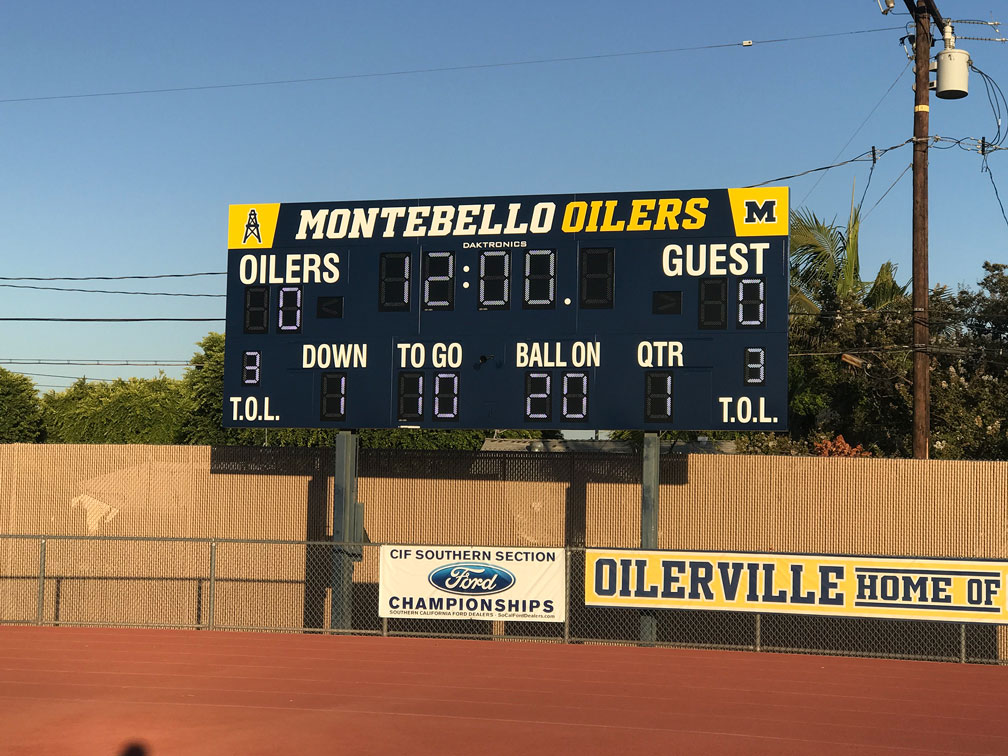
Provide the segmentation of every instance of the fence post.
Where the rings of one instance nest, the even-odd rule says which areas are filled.
[[[640,548],[644,550],[656,549],[658,545],[659,497],[660,471],[659,467],[660,447],[659,433],[647,431],[644,435],[642,458],[641,504],[640,527]],[[640,641],[645,644],[654,644],[657,638],[657,618],[653,610],[640,610]]]
[[[570,622],[571,606],[570,598],[571,594],[570,587],[571,572],[570,559],[570,550],[565,547],[565,617],[563,625],[563,644],[570,644]]]
[[[210,543],[209,566],[209,578],[207,606],[207,630],[213,630],[215,625],[215,593],[216,553],[217,541],[212,539]]]
[[[39,556],[39,573],[37,593],[36,625],[42,625],[44,618],[45,585],[46,565],[46,539],[40,539]]]
[[[754,650],[757,652],[761,651],[761,613],[755,613],[754,632],[755,636],[754,639]]]
[[[962,623],[960,626],[960,663],[966,663],[967,659],[966,642],[966,624]]]

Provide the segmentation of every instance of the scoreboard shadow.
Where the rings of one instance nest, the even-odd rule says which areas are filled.
[[[529,543],[526,534],[515,532],[510,542],[493,545],[563,546],[567,548],[569,591],[566,629],[563,623],[499,622],[484,620],[389,619],[384,627],[378,613],[378,582],[353,582],[350,588],[349,625],[342,631],[404,635],[630,644],[641,643],[641,616],[654,617],[654,644],[789,652],[884,656],[949,660],[997,660],[998,654],[995,626],[938,622],[682,609],[647,610],[585,606],[583,594],[586,548],[637,546],[627,541],[627,523],[600,523],[589,514],[589,489],[596,484],[641,485],[641,458],[637,453],[524,451],[434,451],[387,449],[361,449],[358,458],[358,476],[404,480],[407,497],[411,481],[502,481],[562,484],[563,543]],[[308,476],[305,503],[292,506],[304,510],[303,535],[310,543],[305,552],[302,625],[305,632],[325,631],[332,573],[328,568],[337,547],[327,533],[328,504],[334,458],[330,448],[212,447],[210,472],[217,474]],[[664,486],[685,485],[689,479],[689,454],[666,453],[661,455],[660,478]],[[431,539],[430,545],[446,545],[468,531],[468,542],[451,545],[487,545],[479,539],[486,510],[462,523],[454,522],[449,536]],[[380,541],[415,543],[417,530],[408,521],[392,522],[384,516]],[[445,501],[445,510],[465,511],[464,501]],[[505,516],[491,511],[490,517]]]

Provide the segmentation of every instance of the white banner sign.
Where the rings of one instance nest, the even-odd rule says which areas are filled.
[[[525,621],[562,622],[565,618],[565,553],[563,549],[536,549],[516,547],[471,547],[382,545],[380,555],[379,596],[381,617],[397,618],[511,620]]]

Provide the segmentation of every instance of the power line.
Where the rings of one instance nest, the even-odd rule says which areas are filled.
[[[870,209],[862,216],[861,220],[864,221],[881,202],[911,168],[913,163],[911,161],[904,169]]]
[[[683,47],[595,54],[590,55],[540,58],[489,63],[407,69],[387,71],[246,82],[112,91],[25,97],[0,99],[0,104],[107,97],[113,97],[244,88],[363,79],[386,78],[413,75],[478,70],[631,57],[656,55],[735,47],[745,47],[893,31],[903,27],[882,28],[826,33],[793,37],[723,43]]]
[[[877,156],[873,147],[873,154],[872,165],[871,165],[866,183],[857,207],[859,211],[862,206],[873,177],[874,170],[877,164]],[[824,176],[826,174],[820,174]]]
[[[794,310],[788,312],[789,316],[797,316],[812,317],[818,319],[831,320],[846,318],[856,318],[868,316],[874,316],[891,318],[895,318],[901,320],[908,320],[912,319],[912,314],[891,311],[863,309],[864,310],[854,310],[842,313],[834,312],[813,312]]]
[[[913,352],[913,346],[906,346],[876,347],[853,348],[834,351],[789,352],[789,357],[810,356],[839,356],[843,354],[867,354],[891,352]]]
[[[202,363],[192,363],[187,360],[125,360],[107,359],[85,360],[63,360],[39,358],[41,359],[0,359],[0,364],[29,365],[92,366],[127,366],[188,367],[201,368],[206,366]],[[908,345],[896,345],[885,347],[852,347],[839,350],[810,351],[806,352],[789,352],[789,356],[795,357],[810,356],[839,356],[843,354],[864,354],[894,352],[910,352],[914,348]],[[940,344],[933,344],[928,348],[931,353],[964,356],[974,351],[1002,353],[1002,349],[977,344],[964,347],[941,346]],[[121,379],[91,378],[84,376],[72,376],[42,373],[31,373],[12,370],[8,372],[30,376],[53,377],[75,379],[84,378],[89,381],[114,382]]]
[[[835,161],[851,143],[856,135],[858,134],[878,108],[887,97],[909,68],[912,63],[908,60],[906,64],[886,91],[852,134],[845,144],[842,146],[833,159]],[[802,205],[815,190],[828,171],[828,169],[819,175],[820,176],[798,204]],[[873,159],[872,169],[874,169],[875,163]]]
[[[139,280],[173,278],[182,278],[226,275],[226,271],[217,271],[213,272],[174,273],[166,274],[140,275],[110,276],[59,277],[34,277],[28,276],[16,277],[0,276],[0,281],[80,281],[103,280]]]
[[[855,157],[835,164],[810,169],[799,173],[772,179],[755,184],[749,186],[756,187],[800,177],[813,173],[827,170],[856,162],[862,162],[869,159],[876,159],[889,152],[900,148],[912,143],[913,139],[909,139],[901,143],[881,150],[870,150],[863,152]],[[874,158],[868,157],[874,155]]]
[[[78,366],[147,366],[182,367],[191,365],[190,360],[175,360],[171,359],[153,360],[107,359],[88,359],[84,360],[68,359],[50,359],[46,358],[34,359],[18,359],[0,359],[0,364],[29,365],[55,365]],[[198,364],[193,367],[202,367],[202,364]]]
[[[991,183],[1004,220],[1008,225],[1008,215],[1006,215],[1005,208],[1000,196],[995,180],[989,166],[988,156],[984,154],[981,168],[982,172],[986,172],[990,178]]]
[[[981,77],[985,85],[986,91],[995,121],[996,129],[995,137],[991,141],[993,146],[997,147],[1002,145],[1008,136],[1008,131],[1002,134],[1002,117],[1008,110],[1008,102],[996,81],[970,62],[969,67]]]
[[[853,163],[871,160],[874,166],[878,159],[889,152],[913,143],[915,139],[911,138],[903,142],[880,150],[875,148],[869,149],[849,159],[829,165],[814,168],[790,175],[775,178],[749,185],[751,187],[757,187],[801,177],[814,173],[827,171]],[[932,135],[927,138],[936,149],[950,149],[957,146],[967,151],[981,151],[982,140],[973,137],[953,138]],[[871,209],[862,216],[862,221],[875,208],[902,177],[902,173],[876,202]],[[1008,148],[986,144],[985,150],[990,153],[1008,149]],[[940,146],[943,141],[948,146]],[[910,169],[908,165],[903,173]]]
[[[11,370],[10,372],[20,375],[32,377],[33,376],[52,378],[62,378],[69,379],[74,381],[83,379],[90,382],[92,381],[112,383],[120,379],[113,379],[82,376],[77,376],[61,374],[35,373],[30,373],[21,371]]]
[[[101,281],[140,280],[218,276],[228,275],[226,271],[201,272],[139,275],[69,277],[65,276],[0,276],[0,281]],[[748,186],[756,187],[800,177],[819,172],[823,172],[857,162],[872,161],[873,167],[880,157],[914,142],[912,138],[883,149],[871,148],[852,158],[830,165],[813,168],[797,173],[770,179]],[[223,294],[167,292],[146,292],[127,290],[109,290],[63,287],[51,287],[0,283],[0,287],[94,293],[147,295],[155,296],[210,297],[227,297]],[[965,150],[990,153],[1008,149],[973,137],[954,138],[931,135],[929,139],[935,149],[950,149],[956,145]],[[909,169],[908,166],[863,217],[867,217]],[[941,147],[942,141],[949,145]]]
[[[115,318],[84,318],[62,317],[0,317],[0,322],[66,322],[103,323],[150,322],[224,322],[226,318],[202,317],[157,317]]]
[[[161,291],[153,292],[125,290],[107,290],[65,287],[43,286],[24,284],[0,283],[0,287],[10,288],[67,292],[95,293],[127,295],[194,297],[226,297],[226,294],[200,293],[162,292]]]

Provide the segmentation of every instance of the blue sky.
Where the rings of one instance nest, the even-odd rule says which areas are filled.
[[[228,203],[710,188],[749,185],[827,165],[906,141],[912,134],[911,70],[900,42],[907,14],[881,15],[874,0],[687,3],[537,2],[324,3],[291,1],[286,3],[84,3],[14,4],[5,9],[0,45],[0,276],[113,276],[224,271]],[[976,285],[984,260],[1007,262],[1008,228],[978,153],[955,149],[930,151],[930,275],[932,283]],[[0,359],[185,361],[208,330],[222,330],[223,323],[99,324],[4,322],[0,324]],[[224,317],[224,299],[54,292],[0,287],[0,317]],[[911,161],[909,145],[882,156],[867,188],[861,237],[862,274],[869,278],[886,259],[897,263],[900,282],[911,276],[911,191],[909,171],[870,212]],[[853,188],[860,199],[871,164],[862,162],[788,181],[793,205],[845,221]],[[931,134],[950,138],[993,136],[997,126],[981,80],[974,73],[966,100],[932,100]],[[0,365],[34,375],[41,390],[70,384],[74,377],[153,376],[157,366]],[[223,295],[224,276],[138,281],[12,283]],[[979,68],[1008,89],[1008,45],[960,40]],[[957,19],[987,19],[1006,10],[992,0],[938,0],[941,11]],[[319,78],[354,77],[300,83],[92,97],[49,97]],[[991,174],[1008,202],[1008,152],[990,155]],[[364,77],[359,75],[552,59],[580,60]],[[959,25],[960,36],[993,36],[987,26]],[[585,58],[709,45],[732,45],[710,49]],[[804,39],[800,37],[877,29],[888,31]],[[182,367],[164,367],[166,375],[181,376]]]

